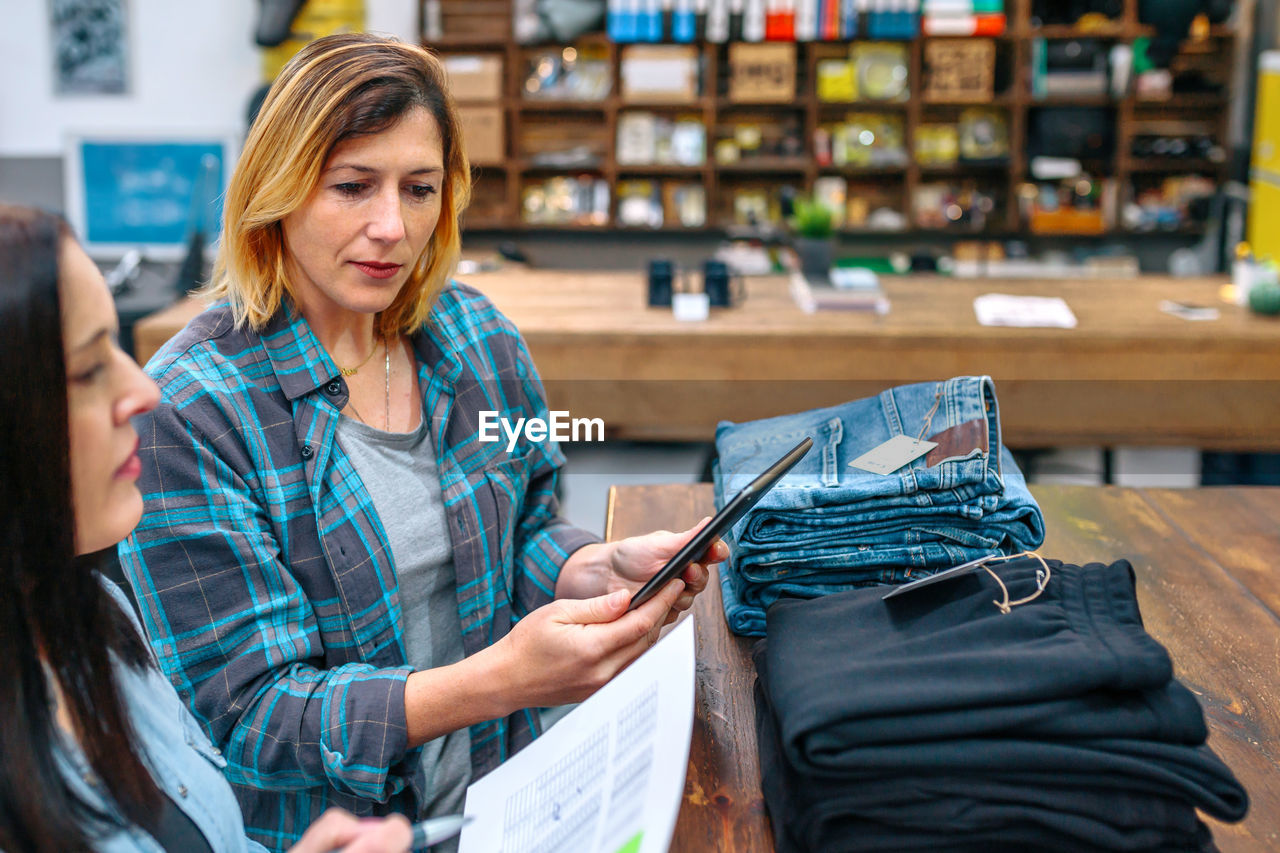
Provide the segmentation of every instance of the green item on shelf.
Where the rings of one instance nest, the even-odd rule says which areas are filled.
[[[1254,285],[1249,292],[1249,307],[1256,313],[1267,315],[1275,315],[1280,314],[1280,283],[1272,282],[1264,282]]]
[[[846,257],[835,260],[833,266],[837,268],[856,268],[865,269],[878,274],[893,274],[897,272],[888,257]]]
[[[1132,48],[1132,72],[1135,76],[1149,70],[1154,69],[1154,65],[1148,56],[1148,51],[1150,43],[1150,38],[1146,36],[1140,36],[1134,40]]]

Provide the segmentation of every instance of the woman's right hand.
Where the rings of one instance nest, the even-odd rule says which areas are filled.
[[[635,611],[625,612],[631,597],[626,589],[589,599],[560,599],[538,608],[515,624],[509,634],[487,651],[500,656],[499,671],[504,673],[507,693],[515,708],[557,705],[581,701],[590,696],[656,642],[667,615],[684,589],[684,581],[675,578]]]
[[[359,818],[339,808],[331,808],[312,824],[294,846],[289,849],[289,853],[329,853],[336,850],[345,853],[404,853],[409,850],[412,842],[412,832],[409,822],[404,816],[396,814],[381,818]]]

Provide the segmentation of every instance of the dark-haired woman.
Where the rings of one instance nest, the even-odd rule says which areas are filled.
[[[246,837],[239,808],[220,770],[224,763],[153,662],[122,592],[76,557],[113,546],[130,532],[140,517],[138,437],[129,420],[157,404],[158,389],[117,345],[115,311],[101,275],[59,219],[33,210],[0,204],[0,487],[0,740],[0,849],[8,851],[238,851],[262,849]],[[368,824],[335,809],[316,822],[293,849],[298,853],[318,853],[341,847],[348,851],[407,850],[411,834],[403,817]]]

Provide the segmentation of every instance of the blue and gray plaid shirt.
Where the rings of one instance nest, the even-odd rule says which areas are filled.
[[[234,327],[228,306],[219,304],[199,315],[146,365],[163,392],[160,407],[139,420],[145,516],[119,552],[161,667],[228,760],[227,773],[239,799],[249,835],[269,847],[284,849],[328,806],[340,806],[360,815],[399,811],[413,817],[430,784],[407,742],[404,695],[407,674],[397,580],[385,532],[355,469],[335,441],[336,422],[349,394],[338,370],[303,318],[282,309],[261,334]],[[429,417],[452,544],[464,645],[468,656],[502,638],[520,616],[551,600],[560,568],[574,550],[596,539],[558,519],[554,488],[563,457],[555,443],[522,442],[509,454],[505,442],[478,441],[479,412],[493,411],[510,420],[548,416],[543,390],[523,340],[511,323],[476,290],[452,282],[439,297],[427,326],[414,336],[425,417]],[[537,735],[537,713],[526,711],[471,727],[473,775],[487,772]]]

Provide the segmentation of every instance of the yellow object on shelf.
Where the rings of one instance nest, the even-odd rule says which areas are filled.
[[[363,32],[365,25],[365,0],[308,0],[302,7],[294,21],[291,33],[292,37],[276,47],[264,48],[262,54],[264,83],[274,81],[287,62],[307,44],[322,37],[347,32]]]
[[[852,102],[858,99],[854,65],[849,59],[826,59],[818,62],[816,70],[817,82],[816,92],[819,100],[825,102]]]
[[[1250,180],[1250,197],[1248,217],[1248,240],[1255,258],[1280,258],[1280,51],[1265,51],[1259,57],[1255,127]]]

